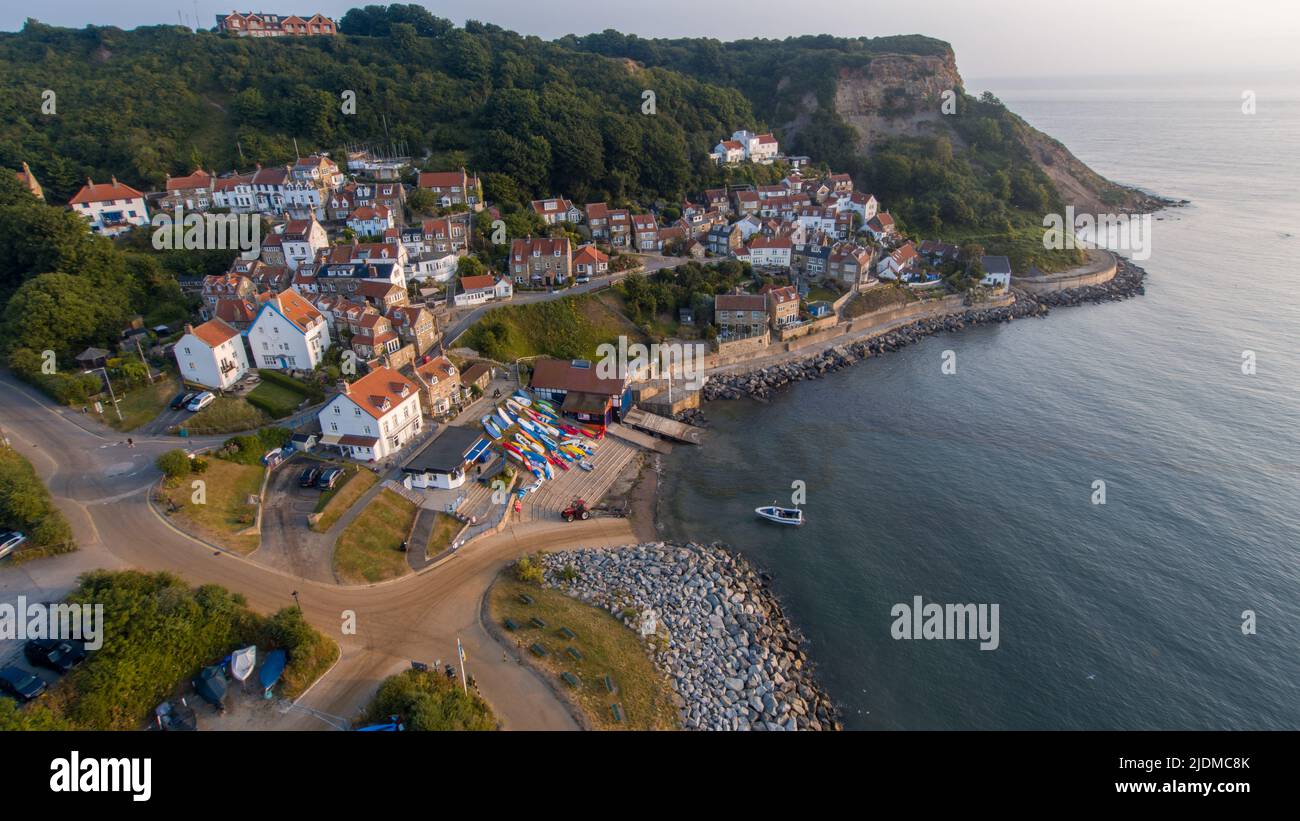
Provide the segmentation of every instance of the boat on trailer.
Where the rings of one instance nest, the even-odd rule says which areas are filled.
[[[762,518],[780,524],[798,526],[804,524],[803,511],[798,508],[786,508],[777,506],[774,501],[773,505],[755,508],[755,513]]]

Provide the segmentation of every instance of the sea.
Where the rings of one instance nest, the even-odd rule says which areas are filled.
[[[1108,78],[971,80],[970,89],[990,91],[1031,124],[1056,138],[1102,176],[1189,204],[1153,215],[1145,295],[1120,303],[1054,309],[1050,316],[944,334],[780,393],[771,403],[713,402],[704,407],[712,427],[702,448],[681,446],[663,460],[658,519],[663,538],[724,541],[766,571],[849,729],[1300,729],[1300,97],[1296,78]],[[969,638],[900,638],[899,614],[917,602],[998,606],[996,650]],[[802,489],[807,523],[799,529],[763,523],[752,513],[756,506],[788,502]]]

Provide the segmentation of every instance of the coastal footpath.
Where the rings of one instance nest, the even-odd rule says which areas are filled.
[[[711,376],[702,389],[702,398],[707,401],[748,398],[766,401],[778,390],[792,383],[816,379],[868,358],[903,348],[933,334],[946,331],[958,331],[970,326],[1010,322],[1016,319],[1047,316],[1053,308],[1124,300],[1145,293],[1143,269],[1119,257],[1114,276],[1102,283],[1075,288],[1038,293],[1015,289],[1015,301],[1006,306],[986,308],[972,307],[961,313],[944,317],[923,319],[855,342],[834,346],[814,355],[737,374],[722,374]],[[698,410],[679,415],[682,420],[698,424],[704,419]]]
[[[676,693],[683,728],[702,730],[836,730],[841,728],[831,698],[815,684],[801,638],[785,616],[766,579],[743,558],[716,544],[653,542],[612,549],[579,549],[542,555],[546,586],[612,613],[632,629],[641,631],[657,665],[668,675]]]

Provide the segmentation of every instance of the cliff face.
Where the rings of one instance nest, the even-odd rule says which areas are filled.
[[[951,52],[943,57],[900,55],[888,55],[874,58],[866,68],[839,70],[834,101],[835,111],[858,133],[858,150],[869,154],[872,145],[885,138],[900,136],[955,136],[942,120],[941,106],[945,90],[960,94],[963,85]]]
[[[880,142],[893,137],[944,137],[959,151],[969,147],[953,125],[956,114],[943,114],[944,92],[964,93],[964,85],[951,50],[941,56],[899,55],[876,55],[866,67],[839,69],[833,101],[835,113],[856,132],[856,151],[869,157]],[[1110,182],[1081,162],[1064,145],[1013,115],[1012,137],[1053,182],[1065,204],[1086,212],[1149,211],[1169,204],[1160,198]],[[796,132],[808,126],[819,102],[810,93],[803,98],[800,115],[784,127]]]

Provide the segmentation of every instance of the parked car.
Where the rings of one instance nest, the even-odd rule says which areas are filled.
[[[211,404],[215,401],[215,395],[208,391],[204,391],[194,396],[186,406],[186,409],[191,412],[196,412],[201,410]]]
[[[7,531],[0,534],[0,558],[7,556],[16,550],[27,541],[26,536],[20,532],[14,531]]]
[[[8,666],[0,670],[0,690],[22,702],[30,701],[45,692],[47,688],[46,683],[32,673],[15,666]]]
[[[198,395],[194,392],[182,392],[174,397],[169,404],[170,409],[175,410],[179,410],[185,407]]]
[[[27,642],[24,647],[24,654],[29,663],[47,668],[60,673],[66,673],[85,658],[84,643],[53,639],[34,639]]]
[[[320,478],[323,471],[319,468],[308,467],[301,472],[299,478],[299,486],[303,488],[309,488],[314,486]]]
[[[266,453],[262,458],[262,463],[269,467],[273,467],[284,461],[285,456],[282,448],[274,448]]]
[[[317,477],[317,487],[323,490],[333,489],[344,476],[344,469],[335,467],[326,469]]]
[[[586,275],[579,275],[574,281],[578,284],[586,284],[591,281],[591,277]]]

